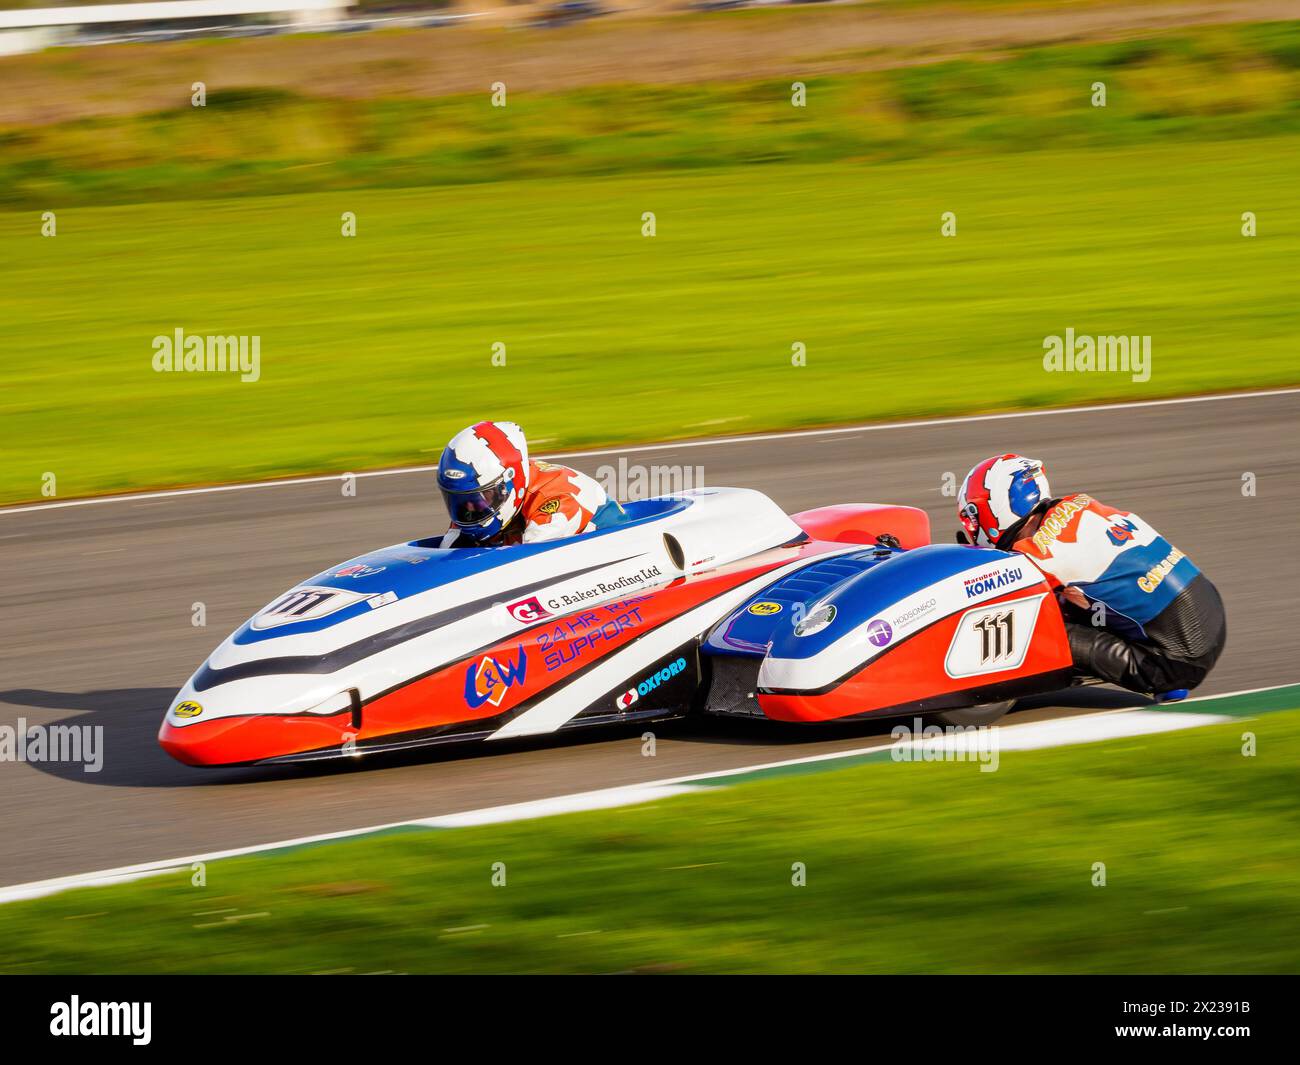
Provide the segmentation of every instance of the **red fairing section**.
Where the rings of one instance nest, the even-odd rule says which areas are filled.
[[[776,549],[735,565],[677,580],[649,594],[549,619],[459,663],[371,701],[364,707],[362,737],[368,739],[435,725],[466,723],[503,714],[561,684],[564,680],[672,618],[767,571],[800,558],[809,558],[835,548],[832,544],[807,543],[791,548]]]
[[[563,682],[566,678],[672,618],[763,573],[799,559],[808,559],[838,548],[834,543],[808,542],[772,550],[725,567],[679,579],[644,596],[551,618],[510,635],[494,646],[364,703],[361,730],[353,730],[350,711],[329,717],[254,715],[225,718],[178,727],[164,723],[159,735],[160,744],[176,759],[191,765],[218,765],[252,761],[334,747],[352,739],[360,742],[425,728],[463,724],[466,732],[500,727],[491,721]]]
[[[180,728],[164,722],[159,733],[159,744],[175,759],[190,766],[212,766],[246,762],[281,754],[295,753],[340,745],[357,732],[351,728],[351,711],[329,716],[241,716],[194,723]]]
[[[792,518],[812,539],[851,544],[872,544],[880,534],[891,534],[897,537],[904,550],[930,544],[930,524],[928,515],[922,510],[908,506],[864,504],[839,504],[793,514]]]
[[[1070,668],[1072,661],[1062,616],[1050,594],[1039,611],[1034,633],[1024,660],[1019,668],[962,678],[950,678],[941,666],[965,610],[958,612],[938,622],[869,662],[867,666],[827,693],[813,695],[785,694],[758,694],[758,704],[768,718],[788,722],[814,722],[854,716],[961,691]],[[980,608],[1041,595],[1046,587],[1042,584],[979,604]],[[917,686],[920,677],[933,677],[933,681],[923,693]]]

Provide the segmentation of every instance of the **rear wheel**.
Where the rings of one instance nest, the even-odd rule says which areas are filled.
[[[1013,707],[1015,700],[1003,701],[941,711],[930,715],[930,719],[939,724],[951,726],[975,726],[988,725],[997,721]]]

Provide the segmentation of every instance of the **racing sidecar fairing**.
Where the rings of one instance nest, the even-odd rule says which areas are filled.
[[[179,693],[160,728],[161,746],[182,762],[199,766],[313,760],[445,742],[530,736],[588,725],[676,717],[693,711],[804,723],[887,716],[990,704],[1068,684],[1070,660],[1062,619],[1042,575],[1024,556],[954,545],[931,545],[925,512],[906,507],[844,504],[788,516],[764,495],[747,489],[713,488],[631,503],[623,525],[568,539],[516,547],[439,549],[419,540],[367,554],[319,574],[272,601],[219,646]],[[902,541],[900,550],[877,546],[875,537],[888,531]]]

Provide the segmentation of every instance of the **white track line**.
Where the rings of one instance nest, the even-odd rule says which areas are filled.
[[[43,897],[79,888],[109,886],[192,867],[200,863],[365,836],[395,829],[415,827],[450,828],[530,819],[577,811],[604,809],[656,800],[694,791],[701,781],[713,781],[794,766],[855,758],[884,751],[894,745],[892,738],[882,736],[869,746],[578,793],[508,805],[388,823],[74,875],[0,888],[0,904]],[[1227,719],[1211,714],[1173,713],[1162,710],[1123,708],[1062,719],[999,726],[1000,747],[1007,750],[1036,748],[1074,742],[1095,742],[1107,739],[1218,723]],[[1219,699],[1288,687],[1283,686],[1199,697],[1176,705]],[[1086,719],[1096,725],[1065,724]]]
[[[1132,409],[1300,394],[1300,387],[1270,390],[1226,393],[1141,401],[961,416],[749,435],[553,453],[542,457],[551,459],[578,456],[626,455],[663,450],[670,450],[891,430],[899,430],[1035,417],[1111,411],[1127,411]],[[0,517],[14,514],[117,502],[144,500],[340,481],[346,474],[331,474],[263,481],[93,497],[65,501],[0,508]],[[349,473],[357,479],[431,472],[437,469],[436,464]]]
[[[661,782],[642,785],[632,785],[477,810],[425,819],[414,823],[434,828],[474,827],[547,817],[558,814],[610,809],[653,801],[682,794],[694,793],[708,789],[686,784],[670,784]]]

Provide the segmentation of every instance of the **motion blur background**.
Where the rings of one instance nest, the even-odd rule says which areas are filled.
[[[509,412],[543,448],[1276,384],[1295,380],[1296,163],[1300,141],[1300,32],[1290,0],[1121,3],[907,2],[764,6],[700,12],[675,2],[561,5],[459,0],[433,13],[474,16],[435,27],[287,32],[230,40],[254,15],[200,39],[54,48],[0,59],[0,342],[6,357],[0,502],[40,498],[42,471],[60,470],[59,495],[427,461],[458,426],[491,412]],[[151,372],[153,336],[187,333],[261,336],[261,381]],[[1042,338],[1065,331],[1155,337],[1150,381],[1115,373],[1044,373]],[[1262,240],[1242,238],[1243,212],[1257,216]],[[956,237],[940,237],[943,212],[955,215]],[[42,236],[43,212],[54,212],[58,237]],[[342,237],[344,211],[356,215],[356,238]],[[506,367],[491,365],[493,344],[505,344]],[[807,366],[791,367],[793,345],[804,344]]]
[[[99,20],[0,1],[0,500],[61,502],[97,493],[432,463],[453,431],[486,416],[518,419],[538,452],[888,419],[1161,397],[1296,384],[1300,226],[1300,32],[1294,0],[919,0],[808,4],[602,0],[554,3],[268,1],[256,12]],[[1020,755],[986,776],[968,766],[878,767],[758,782],[642,807],[422,837],[383,838],[214,865],[198,894],[190,872],[0,907],[0,971],[1296,971],[1300,964],[1300,690],[1222,712],[1268,715],[1175,734]],[[0,720],[104,724],[105,772],[0,763],[0,885],[691,772],[715,772],[824,748],[764,732],[668,733],[653,764],[631,736],[421,758],[358,772],[198,774],[169,762],[152,740],[172,693],[216,642],[271,595],[337,558],[439,526],[432,482],[415,474],[369,480],[356,500],[324,485],[4,513],[0,539],[12,570],[0,619]],[[1020,420],[919,429],[655,453],[705,470],[709,482],[758,486],[789,510],[851,498],[925,505],[946,540],[952,507],[937,486],[983,454],[1014,446],[1049,459],[1055,484],[1138,509],[1211,572],[1228,600],[1233,638],[1210,690],[1292,684],[1295,562],[1278,548],[1295,526],[1295,395]],[[260,337],[260,377],[153,371],[153,339],[175,332]],[[1066,333],[1152,337],[1151,374],[1045,371],[1043,341]],[[492,891],[487,870],[505,857],[514,888]],[[1241,756],[1243,728],[1260,734],[1259,759]],[[810,870],[805,894],[790,888],[793,861]],[[1110,863],[1113,889],[1095,889],[1096,861]],[[190,626],[194,602],[207,603],[211,629]]]

